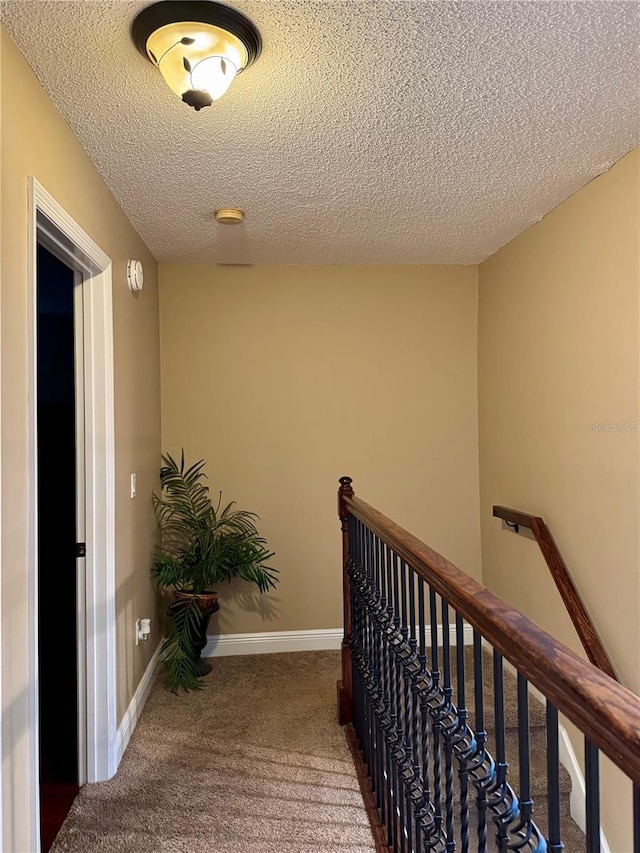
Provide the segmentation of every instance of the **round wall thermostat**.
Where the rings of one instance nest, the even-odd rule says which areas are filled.
[[[141,261],[131,259],[128,261],[127,268],[127,276],[128,286],[131,292],[140,292],[143,288],[143,269]]]

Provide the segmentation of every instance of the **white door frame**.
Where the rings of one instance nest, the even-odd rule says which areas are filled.
[[[76,269],[73,273],[73,322],[74,352],[76,468],[76,542],[86,542],[85,449],[85,411],[84,390],[85,386],[84,363],[84,274]],[[77,709],[78,785],[87,783],[87,724],[86,701],[87,694],[86,637],[87,627],[86,622],[87,600],[86,577],[86,557],[76,557],[76,633],[77,655]],[[43,239],[41,234],[38,242],[43,245]]]
[[[28,284],[29,414],[29,701],[30,811],[31,851],[39,852],[38,642],[37,513],[38,502],[37,475],[37,243],[41,243],[67,265],[82,274],[83,305],[85,445],[86,523],[86,636],[78,641],[84,642],[86,661],[86,780],[90,783],[112,777],[117,770],[115,553],[115,463],[112,280],[110,259],[34,178],[29,176]]]

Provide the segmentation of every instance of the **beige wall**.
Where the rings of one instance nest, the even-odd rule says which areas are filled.
[[[2,416],[2,558],[4,807],[6,851],[29,851],[24,805],[28,796],[27,755],[25,745],[27,665],[27,336],[26,264],[27,254],[27,177],[32,174],[93,239],[112,260],[115,361],[117,571],[118,711],[120,719],[146,666],[155,643],[135,647],[133,633],[134,616],[152,616],[155,606],[149,572],[155,529],[149,497],[156,480],[160,445],[159,359],[157,265],[69,129],[4,31],[2,31]],[[134,298],[126,288],[126,262],[130,256],[141,259],[145,268],[145,292]],[[129,500],[129,473],[137,472],[138,500]]]
[[[500,522],[491,516],[492,504],[502,504],[545,517],[624,684],[636,692],[640,689],[640,584],[639,561],[640,510],[639,311],[639,150],[634,151],[480,266],[479,303],[479,424],[483,582],[571,647],[578,648],[577,640],[535,542],[502,530]],[[615,429],[599,431],[597,424],[616,424]],[[628,431],[616,425],[631,424]]]
[[[334,508],[338,476],[351,474],[358,493],[478,578],[480,574],[479,521],[481,517],[485,583],[565,641],[577,644],[537,550],[531,541],[505,533],[491,516],[492,503],[502,503],[545,515],[626,684],[640,689],[639,538],[639,433],[592,431],[590,423],[639,423],[638,155],[636,151],[481,265],[479,317],[476,267],[251,267],[161,266],[162,448],[176,453],[183,444],[190,458],[206,457],[213,487],[262,515],[261,528],[276,551],[283,582],[277,592],[259,600],[239,586],[223,589],[223,609],[212,626],[222,633],[339,627],[341,623],[339,532]],[[34,175],[113,260],[116,397],[118,712],[121,717],[156,644],[134,647],[132,620],[155,610],[148,574],[155,531],[148,496],[155,484],[160,443],[156,264],[69,129],[3,31],[2,50],[2,514],[3,709],[5,849],[28,850],[23,808],[28,795],[25,744],[27,669],[27,325],[26,280],[27,175]],[[125,286],[126,259],[133,256],[145,262],[145,291],[134,298]],[[481,513],[478,509],[476,346],[479,321]],[[128,499],[130,472],[138,473],[138,501]]]
[[[163,448],[175,454],[184,446],[189,459],[206,458],[212,487],[262,516],[261,528],[275,551],[282,578],[281,587],[258,607],[245,588],[221,589],[224,599],[220,613],[212,619],[212,629],[222,633],[334,628],[342,626],[340,540],[335,494],[339,475],[352,475],[357,493],[479,578],[480,571],[478,517],[476,348],[477,269],[473,267],[384,266],[244,267],[160,265]]]

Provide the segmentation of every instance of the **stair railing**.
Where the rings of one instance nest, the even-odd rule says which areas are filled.
[[[574,583],[563,558],[547,525],[542,517],[501,506],[493,506],[493,516],[503,520],[518,533],[520,526],[531,530],[544,558],[583,647],[590,662],[614,679],[620,681],[612,662],[599,636],[581,597]]]
[[[629,795],[633,811],[633,851],[640,851],[640,700],[603,672],[583,660],[475,580],[354,494],[350,477],[340,478],[338,506],[342,526],[345,634],[342,649],[342,678],[338,685],[338,712],[353,752],[378,851],[398,853],[446,853],[495,850],[543,853],[562,850],[563,817],[560,787],[558,714],[559,710],[585,734],[586,827],[587,853],[599,853],[601,844],[599,754],[604,752],[630,780]],[[529,683],[546,697],[546,766],[543,808],[535,812],[529,730]],[[517,755],[507,755],[505,705],[505,659],[517,672]],[[509,778],[509,763],[517,760],[518,780]],[[493,719],[493,733],[488,734],[488,719]],[[464,647],[470,631],[473,645]]]

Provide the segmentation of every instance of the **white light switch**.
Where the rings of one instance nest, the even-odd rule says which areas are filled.
[[[131,499],[132,499],[136,497],[136,474],[132,472],[131,477]]]

